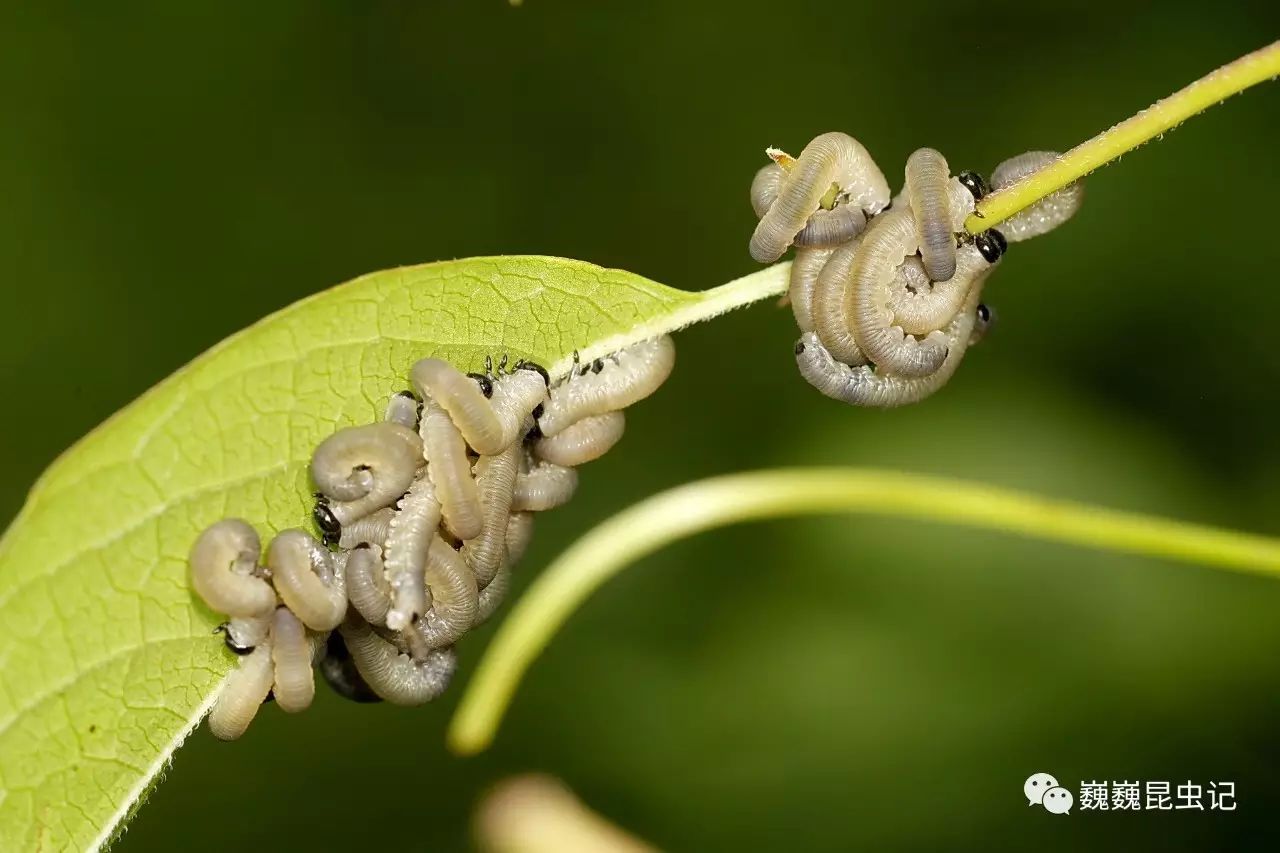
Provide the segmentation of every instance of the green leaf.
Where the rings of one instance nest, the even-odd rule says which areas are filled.
[[[188,590],[186,554],[198,531],[221,517],[241,515],[265,534],[308,523],[310,506],[307,462],[315,445],[339,427],[379,419],[387,397],[406,386],[409,367],[417,359],[437,355],[470,370],[480,369],[486,355],[530,358],[561,374],[570,367],[575,349],[585,360],[784,291],[788,268],[784,263],[701,294],[676,291],[637,276],[576,261],[541,257],[494,257],[424,265],[373,273],[296,303],[217,345],[118,413],[57,460],[36,484],[18,517],[0,541],[0,826],[0,850],[84,848],[109,842],[210,704],[234,658],[212,632],[220,620]]]

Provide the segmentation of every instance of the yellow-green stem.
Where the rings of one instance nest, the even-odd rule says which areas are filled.
[[[1053,163],[1018,182],[983,199],[965,223],[966,230],[975,234],[992,227],[1051,193],[1073,182],[1168,130],[1209,107],[1256,84],[1280,75],[1280,40],[1221,67],[1170,96],[1065,153]]]
[[[453,751],[470,755],[488,746],[524,672],[574,610],[600,585],[631,563],[675,541],[706,530],[744,521],[824,513],[852,512],[921,519],[1014,533],[1048,540],[1195,563],[1280,578],[1280,540],[1133,513],[1116,511],[954,480],[875,470],[816,468],[749,472],[698,481],[650,497],[597,526],[563,553],[530,587],[498,631],[468,686],[449,729],[448,740]]]

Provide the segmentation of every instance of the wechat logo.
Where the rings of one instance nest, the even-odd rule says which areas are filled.
[[[1046,811],[1056,814],[1067,814],[1074,804],[1074,798],[1070,791],[1062,787],[1054,776],[1046,773],[1035,773],[1027,778],[1024,784],[1024,794],[1028,801],[1028,806],[1041,805]]]

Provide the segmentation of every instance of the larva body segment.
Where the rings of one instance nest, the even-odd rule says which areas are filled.
[[[478,536],[466,542],[461,549],[461,555],[474,576],[478,587],[482,589],[488,585],[506,560],[506,534],[514,487],[524,449],[520,442],[514,442],[500,454],[481,457],[476,466],[476,480],[484,516],[482,528]]]
[[[845,316],[851,319],[855,341],[863,355],[882,370],[903,377],[924,377],[938,370],[947,354],[947,337],[940,331],[932,331],[922,339],[911,337],[893,323],[893,313],[889,306],[890,289],[896,270],[908,256],[915,253],[918,243],[914,219],[908,210],[894,209],[879,217],[864,237],[850,267],[845,292]]]
[[[597,459],[613,447],[625,433],[625,415],[621,410],[587,417],[564,429],[554,436],[541,438],[534,445],[537,456],[554,464],[567,467],[575,467]]]
[[[271,569],[278,593],[286,606],[308,627],[315,631],[327,631],[337,627],[345,615],[347,604],[345,577],[343,571],[336,571],[331,553],[307,533],[299,529],[284,530],[274,538],[268,550],[268,564]]]
[[[427,471],[447,524],[460,539],[468,539],[478,535],[482,522],[482,514],[477,491],[463,437],[446,410],[433,400],[427,400],[421,422],[422,437],[428,460]]]
[[[794,246],[814,248],[834,247],[854,237],[864,229],[867,221],[863,210],[849,204],[838,204],[830,209],[822,207],[815,211],[792,241]],[[758,171],[752,184],[751,193],[752,205],[757,217],[763,217],[776,201],[787,174],[779,164],[771,163]]]
[[[273,693],[280,708],[287,713],[301,712],[310,706],[314,697],[314,678],[312,666],[312,649],[303,624],[287,607],[279,607],[274,613],[271,629],[271,643],[274,671]]]
[[[550,510],[567,503],[572,497],[576,490],[578,482],[578,475],[576,469],[541,460],[529,470],[518,475],[516,480],[510,509],[514,511],[527,511],[538,512]]]
[[[601,372],[590,372],[585,375],[573,375],[553,388],[538,422],[543,437],[552,437],[584,418],[624,409],[652,394],[669,377],[675,361],[675,347],[669,335],[663,336],[628,347],[605,361]]]
[[[533,531],[533,512],[520,511],[512,513],[509,519],[506,538],[507,556],[507,565],[515,565],[523,556],[532,537]]]
[[[366,684],[383,699],[394,704],[410,706],[423,704],[437,698],[447,687],[456,668],[456,654],[452,648],[434,650],[423,660],[417,661],[374,632],[368,625],[349,619],[340,629],[344,642],[359,673]]]
[[[549,398],[548,385],[545,376],[536,369],[521,367],[499,379],[494,385],[492,405],[502,431],[503,448],[508,447],[524,436],[532,425],[527,419],[537,407],[546,403]],[[487,455],[498,455],[494,452]]]
[[[432,594],[432,604],[424,617],[418,620],[409,630],[417,630],[427,647],[434,648],[450,645],[464,634],[473,623],[478,605],[478,581],[460,554],[437,535],[431,544],[426,571],[426,582]]]
[[[949,170],[947,162],[941,153],[931,148],[921,148],[910,154],[905,169],[905,188],[915,221],[923,267],[929,278],[937,282],[947,281],[956,273],[956,245],[948,192]]]
[[[364,543],[385,547],[391,520],[397,512],[393,507],[386,507],[342,527],[338,542],[340,548],[348,551]]]
[[[852,269],[863,239],[862,237],[835,250],[821,269],[814,287],[812,306],[813,331],[818,335],[827,351],[838,360],[850,365],[867,364],[867,358],[859,346],[846,314],[846,294]]]
[[[381,626],[386,624],[388,612],[392,605],[391,588],[385,577],[382,549],[376,545],[362,543],[353,549],[347,559],[345,572],[349,602],[363,618],[372,625]],[[423,607],[427,606],[424,595]]]
[[[930,284],[922,263],[914,258],[908,258],[901,268],[892,286],[889,307],[894,316],[894,322],[908,334],[925,334],[945,327],[963,306],[976,279],[991,267],[975,245],[968,243],[957,251],[955,272],[949,280]]]
[[[880,212],[890,201],[890,192],[884,176],[863,146],[847,134],[832,132],[819,135],[805,147],[778,189],[775,201],[762,216],[751,239],[750,250],[753,258],[762,263],[770,263],[779,259],[816,212],[834,183],[838,189],[838,198],[853,208],[873,215]]]
[[[392,604],[385,617],[385,624],[393,630],[402,630],[425,611],[427,606],[424,576],[428,552],[442,517],[442,510],[430,477],[424,475],[416,479],[400,502],[399,507],[389,525],[384,560],[386,581],[391,590]]]
[[[455,429],[475,452],[482,455],[497,453],[505,446],[503,429],[493,407],[476,381],[461,372],[449,362],[438,359],[423,359],[414,364],[411,370],[411,379],[426,403],[423,418],[424,423],[433,403],[447,414]],[[431,446],[427,447],[427,456],[431,457]]]
[[[394,423],[416,432],[419,415],[419,401],[411,392],[403,391],[392,396],[389,401],[384,414],[384,420]]]
[[[210,608],[234,617],[252,617],[268,615],[275,606],[276,595],[270,584],[259,575],[258,562],[261,551],[260,540],[255,530],[243,519],[229,518],[218,522],[203,531],[193,545],[189,558],[193,587]]]
[[[478,627],[488,621],[505,599],[511,583],[511,567],[504,562],[489,583],[480,591],[476,613],[471,628]]]
[[[222,740],[234,740],[243,735],[271,690],[274,679],[272,648],[269,641],[259,645],[249,654],[241,660],[239,666],[228,675],[208,717],[208,726],[213,735]]]
[[[804,248],[797,251],[791,268],[788,293],[792,310],[798,327],[803,331],[814,331],[813,304],[815,290],[818,278],[823,268],[835,250],[834,248]]]
[[[330,500],[326,508],[339,525],[345,525],[391,504],[408,488],[423,460],[422,441],[413,430],[398,423],[381,422],[339,430],[320,444],[313,455],[311,466],[312,477],[321,493]]]
[[[1051,231],[1072,217],[1079,208],[1083,199],[1083,185],[1078,181],[1052,193],[1003,221],[997,226],[1009,242],[1019,242]],[[1029,151],[1001,162],[992,173],[992,185],[995,190],[1002,190],[1053,162],[1061,156],[1058,152],[1046,151]]]

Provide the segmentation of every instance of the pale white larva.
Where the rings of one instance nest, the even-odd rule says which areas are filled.
[[[273,694],[279,707],[287,713],[298,713],[309,707],[314,697],[314,678],[312,666],[312,648],[303,623],[286,607],[279,607],[274,614],[271,629],[271,642],[274,670]]]
[[[270,584],[260,576],[258,561],[261,551],[260,539],[254,528],[242,519],[228,518],[215,523],[200,534],[192,548],[189,559],[193,587],[211,609],[235,617],[251,617],[269,615],[275,606],[276,595]]]
[[[402,391],[392,396],[387,405],[384,416],[384,420],[398,424],[411,430],[416,430],[419,416],[420,404],[417,398],[412,392]]]
[[[555,464],[541,459],[529,469],[518,476],[514,485],[510,510],[539,512],[549,510],[565,504],[571,499],[577,488],[578,474],[574,468]]]
[[[524,554],[532,537],[533,529],[533,512],[512,512],[509,520],[506,539],[507,555],[507,561],[509,565],[516,565]]]
[[[908,334],[926,334],[930,331],[943,328],[962,308],[974,283],[987,274],[1003,253],[1003,239],[996,231],[982,233],[958,249],[956,270],[948,281],[930,283],[921,263],[914,258],[908,258],[901,268],[892,286],[889,307],[893,312],[895,323]]]
[[[946,281],[954,275],[956,267],[956,244],[948,191],[949,169],[947,162],[941,153],[931,148],[921,148],[911,154],[905,166],[905,183],[906,193],[915,221],[923,267],[929,278],[934,281]]]
[[[349,619],[342,626],[340,631],[351,658],[364,682],[383,699],[394,704],[411,706],[423,704],[437,698],[447,687],[456,669],[456,653],[451,647],[432,650],[421,661],[403,653],[393,644],[380,636],[368,625]]]
[[[572,375],[551,390],[550,397],[537,421],[542,436],[551,437],[587,417],[624,409],[649,396],[668,378],[674,365],[675,349],[670,336],[665,335],[629,347],[604,360],[600,372],[591,371],[583,375]]]
[[[575,467],[597,459],[613,447],[622,437],[625,431],[625,414],[621,411],[615,411],[584,418],[551,437],[545,437],[535,441],[534,448],[537,456],[554,464],[569,467]]]
[[[260,644],[250,653],[241,659],[239,666],[228,675],[208,717],[208,726],[213,735],[222,740],[234,740],[244,734],[271,690],[274,679],[273,657],[271,643],[267,641]]]
[[[339,430],[320,444],[313,455],[311,466],[312,478],[320,492],[327,500],[317,507],[317,520],[328,535],[334,532],[334,524],[341,526],[390,505],[407,489],[423,460],[422,440],[413,430],[397,423],[381,422]]]
[[[865,228],[866,216],[861,209],[843,202],[829,208],[821,206],[810,216],[805,225],[793,238],[792,244],[798,247],[833,247],[851,239]],[[777,163],[771,163],[758,171],[751,186],[751,200],[753,209],[758,217],[763,217],[775,203],[787,176],[787,171]]]
[[[480,455],[492,455],[498,453],[519,437],[521,424],[526,416],[547,398],[547,382],[545,373],[535,364],[521,362],[514,371],[489,386],[493,399],[488,399],[480,385],[447,362],[439,359],[424,359],[413,365],[411,379],[420,392],[447,412],[466,442]]]
[[[342,527],[338,541],[339,547],[345,550],[350,550],[363,543],[385,546],[391,520],[397,512],[393,507],[386,507]]]
[[[478,586],[475,576],[457,551],[437,535],[430,548],[426,570],[426,582],[432,594],[432,604],[425,615],[407,630],[416,630],[428,648],[435,648],[450,645],[467,631],[473,623],[478,605]]]
[[[268,637],[273,615],[269,612],[260,616],[248,617],[234,617],[224,624],[226,646],[238,654],[246,654],[251,651]]]
[[[801,331],[814,331],[813,301],[816,284],[821,271],[835,250],[831,248],[808,248],[797,250],[790,273],[788,295],[795,320]]]
[[[1019,242],[1051,231],[1072,217],[1080,207],[1083,197],[1083,185],[1077,181],[1052,193],[1003,221],[997,226],[1009,242]],[[992,185],[995,190],[1002,190],[1053,162],[1061,156],[1058,152],[1046,151],[1029,151],[1001,162],[992,173]]]
[[[834,184],[845,204],[872,215],[880,212],[890,201],[889,188],[883,175],[864,147],[847,134],[834,132],[819,135],[805,147],[785,178],[772,205],[761,218],[751,239],[750,253],[760,263],[770,263],[779,259],[806,225]]]
[[[476,613],[471,628],[478,627],[488,621],[505,599],[510,587],[511,579],[511,568],[509,564],[503,563],[489,583],[480,591]]]
[[[391,588],[386,581],[381,547],[365,542],[353,547],[346,561],[345,574],[349,602],[364,619],[372,625],[385,626],[388,612],[392,605]],[[426,603],[424,594],[424,608]]]
[[[426,611],[427,599],[424,575],[429,548],[442,518],[442,509],[430,478],[426,475],[417,477],[402,500],[390,523],[386,541],[384,561],[386,580],[391,590],[392,606],[385,615],[385,624],[393,630],[402,630]]]
[[[505,541],[514,486],[524,448],[519,442],[513,442],[507,449],[496,455],[480,457],[475,467],[476,481],[484,516],[482,528],[478,536],[465,542],[461,550],[461,555],[475,577],[478,587],[482,589],[488,585],[504,562],[506,555]],[[532,419],[528,418],[527,425],[532,426]]]
[[[479,535],[483,518],[470,461],[463,438],[447,411],[432,398],[426,401],[420,426],[428,460],[427,471],[446,522],[455,535],[464,540]]]
[[[335,566],[331,553],[306,532],[298,529],[284,530],[274,538],[268,550],[268,562],[279,596],[286,606],[308,627],[315,631],[327,631],[336,627],[342,620],[347,608],[345,577],[341,566]]]

